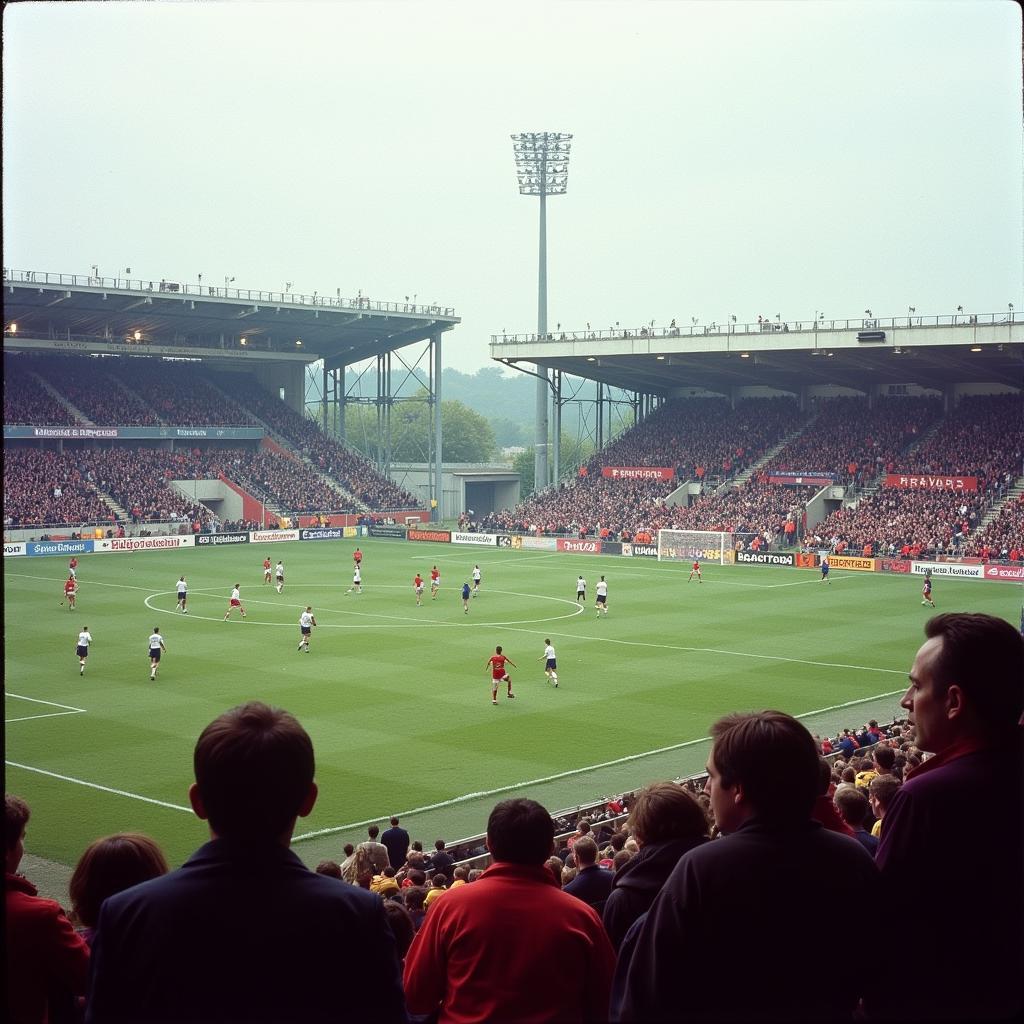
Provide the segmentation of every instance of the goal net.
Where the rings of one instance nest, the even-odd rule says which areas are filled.
[[[733,533],[722,531],[692,531],[664,529],[658,531],[658,561],[691,562],[695,561],[728,564],[734,563],[736,550],[749,550],[757,534]]]

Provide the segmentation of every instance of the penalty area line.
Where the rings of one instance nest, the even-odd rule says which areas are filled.
[[[9,760],[5,760],[6,766],[20,769],[89,788],[174,810],[193,813],[191,808],[167,802],[95,783],[32,766],[23,764]]]
[[[620,757],[596,764],[568,770],[537,778],[490,789],[468,793],[449,799],[399,812],[396,816],[401,817],[443,809],[478,799],[492,797],[519,790],[581,775],[710,742],[710,735]],[[364,820],[312,831],[293,836],[293,843],[339,833],[373,824],[381,820],[379,815]],[[798,720],[903,693],[901,689],[841,703],[795,715]]]

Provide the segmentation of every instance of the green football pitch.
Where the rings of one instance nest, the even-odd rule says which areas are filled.
[[[813,733],[893,717],[930,608],[921,607],[919,578],[833,571],[830,585],[819,584],[817,570],[706,565],[703,583],[687,582],[688,566],[645,560],[369,540],[363,543],[364,594],[350,594],[353,541],[81,556],[79,606],[72,614],[60,604],[65,558],[18,558],[5,560],[6,790],[26,797],[32,808],[30,852],[60,863],[73,865],[90,839],[117,831],[138,830],[158,838],[173,863],[180,863],[207,835],[188,807],[192,749],[199,732],[218,712],[255,698],[293,711],[314,739],[320,797],[311,815],[298,823],[296,849],[308,863],[339,855],[343,842],[364,838],[367,824],[399,814],[415,839],[457,838],[482,832],[492,804],[508,794],[531,795],[553,810],[703,769],[709,723],[728,710],[776,707],[802,717]],[[1019,621],[1021,588],[1006,584],[938,579],[934,589],[939,610],[983,611]],[[511,671],[516,697],[492,706],[486,661],[498,643],[518,666]],[[442,572],[441,596],[416,607],[411,580],[436,564]],[[287,582],[282,594],[261,582],[263,556],[285,560]],[[155,683],[150,681],[147,639],[156,624],[168,648]],[[311,603],[317,620],[310,654],[297,652],[299,613]],[[459,592],[477,560],[483,575],[482,591],[465,614]],[[74,643],[83,624],[95,637],[85,675],[80,677]],[[231,585],[240,582],[248,619],[223,621]],[[549,686],[541,662],[545,637],[556,646],[560,686]],[[592,605],[594,586],[602,572],[609,581],[609,615],[598,618]],[[184,573],[189,583],[188,615],[176,612],[175,581]],[[575,580],[581,572],[588,581],[588,606],[575,603]]]

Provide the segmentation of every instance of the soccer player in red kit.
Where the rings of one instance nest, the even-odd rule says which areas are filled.
[[[424,582],[418,571],[414,578],[413,583],[417,606],[421,605]]]
[[[68,580],[64,583],[64,598],[68,601],[69,611],[74,610],[77,594],[77,584],[76,580],[73,576],[69,576]],[[64,599],[60,604],[64,605]]]
[[[495,653],[488,660],[484,668],[490,668],[492,680],[492,704],[497,704],[497,693],[499,682],[507,682],[507,698],[515,698],[512,689],[512,681],[505,668],[506,664],[516,668],[516,664],[502,654],[502,648],[499,644],[495,649]]]
[[[69,561],[69,576],[72,578],[76,578],[76,572],[78,564],[78,559],[73,555]]]
[[[356,567],[360,567],[363,556],[361,551],[358,546],[353,553],[354,563]]]
[[[698,582],[702,583],[701,570],[700,562],[696,560],[692,563],[692,568],[688,580],[689,583],[696,574]]]
[[[430,575],[430,587],[432,600],[436,600],[437,594],[439,590],[440,582],[440,572],[436,565],[432,567]]]
[[[263,562],[263,581],[265,585],[271,583],[272,568],[270,558],[266,557]]]

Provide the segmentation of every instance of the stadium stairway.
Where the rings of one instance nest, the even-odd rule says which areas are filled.
[[[148,403],[139,393],[133,390],[122,380],[116,374],[108,373],[106,376],[113,384],[118,389],[146,408],[157,420],[160,426],[164,426],[168,425],[168,421],[160,415],[159,411]]]
[[[31,375],[52,398],[71,413],[79,423],[88,426],[97,426],[83,412],[74,405],[52,385],[43,377],[37,372],[32,371]]]
[[[727,489],[740,489],[758,472],[774,458],[788,445],[805,432],[812,424],[816,417],[812,417],[798,428],[782,438],[776,445],[771,448],[758,460],[741,473],[723,483],[714,493],[718,494]]]
[[[980,520],[976,533],[981,533],[999,514],[1001,510],[1009,504],[1021,500],[1021,496],[1024,495],[1024,476],[1017,477],[1002,499],[992,503]]]
[[[127,523],[130,518],[128,512],[110,495],[103,491],[93,483],[89,481],[88,486],[96,495],[114,514],[118,523]]]

